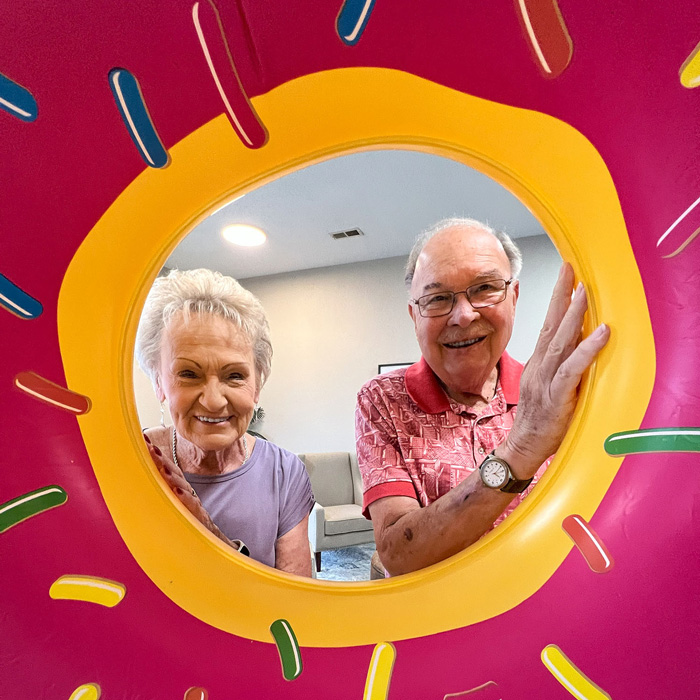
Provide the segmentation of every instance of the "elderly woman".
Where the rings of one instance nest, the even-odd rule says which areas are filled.
[[[313,495],[304,465],[294,454],[246,433],[263,385],[269,375],[272,355],[268,324],[259,301],[232,278],[204,269],[188,271],[175,270],[156,280],[147,298],[137,334],[136,355],[141,368],[149,375],[162,406],[166,401],[175,426],[149,428],[145,433],[153,459],[167,483],[187,508],[212,532],[238,550],[243,542],[251,557],[274,568],[301,575],[311,576],[311,562],[307,531],[308,516],[313,506]]]

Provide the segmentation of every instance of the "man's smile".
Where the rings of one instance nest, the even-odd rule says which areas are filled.
[[[475,338],[458,341],[451,342],[447,343],[443,343],[443,346],[450,349],[458,349],[468,347],[476,344],[484,340],[486,336],[480,336]]]

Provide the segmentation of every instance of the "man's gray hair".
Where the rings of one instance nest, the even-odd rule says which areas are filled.
[[[272,354],[269,326],[262,306],[257,298],[232,278],[208,269],[196,269],[187,271],[173,270],[166,276],[157,278],[148,294],[137,332],[135,352],[138,363],[151,380],[155,386],[159,371],[163,332],[174,315],[181,311],[186,321],[193,314],[213,314],[229,321],[242,331],[252,345],[257,379],[257,388],[261,389],[270,374]]]
[[[504,232],[496,230],[477,220],[466,218],[453,217],[441,220],[419,235],[409,255],[405,270],[405,286],[410,290],[418,258],[427,242],[433,237],[444,230],[455,227],[478,228],[494,236],[502,245],[511,266],[511,275],[513,279],[518,279],[522,266],[522,255],[518,247],[510,237]]]

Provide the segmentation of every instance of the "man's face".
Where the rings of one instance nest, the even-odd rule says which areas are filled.
[[[480,394],[484,385],[492,374],[511,337],[519,285],[515,281],[507,289],[506,299],[497,305],[474,310],[463,294],[456,297],[454,308],[447,316],[425,318],[421,316],[416,305],[409,303],[409,311],[414,323],[417,338],[423,357],[451,394]],[[427,242],[418,259],[411,287],[411,298],[416,299],[427,294],[442,291],[460,292],[479,282],[491,279],[511,279],[510,264],[501,244],[495,237],[482,229],[458,226],[440,232]]]

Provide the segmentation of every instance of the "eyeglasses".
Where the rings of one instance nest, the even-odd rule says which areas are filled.
[[[411,299],[411,302],[417,305],[421,316],[426,317],[437,317],[447,315],[452,311],[458,294],[464,294],[471,305],[475,309],[483,308],[496,305],[504,301],[506,297],[508,286],[515,280],[511,279],[507,280],[499,279],[489,280],[470,286],[466,290],[458,292],[443,291],[425,295],[417,299]]]

